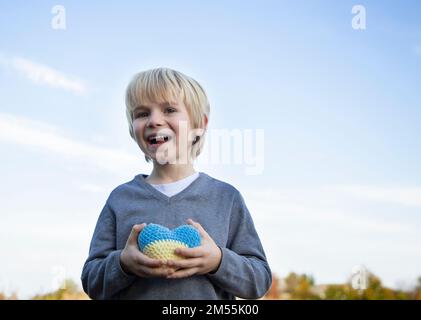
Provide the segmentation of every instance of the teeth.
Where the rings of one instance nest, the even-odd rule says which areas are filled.
[[[168,136],[164,136],[160,135],[162,136],[156,136],[152,138],[149,139],[150,142],[154,144],[158,142],[156,141],[165,141],[165,142],[169,140],[169,137]]]

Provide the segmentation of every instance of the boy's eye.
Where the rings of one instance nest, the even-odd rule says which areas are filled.
[[[140,112],[136,114],[135,113],[135,118],[142,117],[143,117],[147,116],[147,112]]]
[[[148,116],[148,112],[138,112],[134,114],[134,118],[142,118]],[[176,109],[172,108],[173,107],[169,107],[165,109],[165,112],[170,113],[176,112]]]

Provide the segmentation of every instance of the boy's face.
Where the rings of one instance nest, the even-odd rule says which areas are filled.
[[[189,155],[192,143],[192,136],[190,120],[188,112],[183,102],[179,101],[175,103],[165,103],[159,104],[155,103],[139,106],[133,111],[133,130],[138,144],[141,149],[146,155],[162,164],[169,162],[174,163],[173,161],[182,162]]]

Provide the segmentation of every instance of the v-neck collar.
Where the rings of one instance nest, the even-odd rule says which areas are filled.
[[[140,174],[136,176],[135,177],[139,183],[147,189],[152,195],[160,200],[167,201],[165,202],[170,202],[175,201],[180,199],[193,188],[204,178],[206,174],[202,172],[197,172],[199,173],[198,177],[194,180],[185,188],[181,191],[174,195],[170,197],[163,193],[159,191],[145,180],[148,176],[149,175],[144,174]]]

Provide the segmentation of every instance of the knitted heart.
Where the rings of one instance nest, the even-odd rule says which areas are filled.
[[[174,251],[176,248],[185,247],[191,248],[200,246],[201,240],[199,232],[191,225],[183,225],[175,229],[171,230],[160,225],[151,223],[146,226],[138,236],[138,244],[141,251],[146,255],[152,258],[159,259],[170,260],[168,259],[177,260],[182,259],[182,257],[175,254]]]

